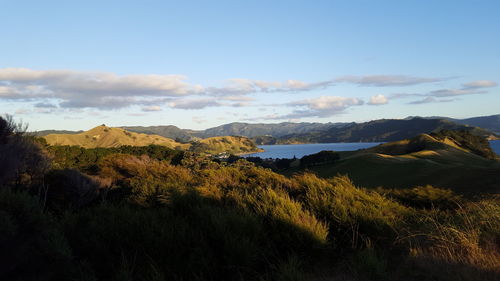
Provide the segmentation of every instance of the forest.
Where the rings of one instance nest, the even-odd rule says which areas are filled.
[[[410,188],[366,187],[356,185],[348,176],[341,174],[324,177],[314,171],[317,165],[339,161],[339,154],[326,152],[307,157],[292,173],[281,174],[254,161],[234,158],[230,161],[221,161],[195,152],[179,151],[156,145],[139,147],[125,146],[114,148],[84,148],[73,146],[50,146],[43,140],[25,133],[25,127],[8,116],[0,120],[0,280],[298,280],[500,280],[500,197],[493,193],[464,194],[454,189],[428,185],[418,185]],[[480,147],[484,142],[459,136],[451,131],[434,137],[454,137],[484,157],[492,156]],[[291,163],[284,161],[281,165],[286,168]],[[474,182],[469,182],[470,188],[474,189]]]

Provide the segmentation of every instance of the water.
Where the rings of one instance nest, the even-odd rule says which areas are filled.
[[[500,140],[492,140],[491,142],[490,140],[490,145],[493,150],[498,155],[500,155]]]
[[[381,143],[379,142],[375,142],[371,143],[330,143],[308,144],[277,145],[264,145],[258,146],[266,151],[263,152],[244,155],[244,157],[276,158],[291,158],[295,157],[300,158],[306,155],[317,153],[324,150],[341,151],[352,151],[360,149],[372,147]]]
[[[332,143],[310,144],[281,145],[264,145],[258,146],[266,151],[263,152],[244,155],[243,157],[250,157],[273,158],[293,158],[294,156],[298,158],[325,150],[342,151],[352,151],[360,149],[372,147],[381,143],[375,142],[373,143]],[[491,147],[499,156],[500,154],[500,140],[494,140],[489,142]]]

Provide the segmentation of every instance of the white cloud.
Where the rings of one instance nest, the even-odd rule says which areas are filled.
[[[361,99],[335,96],[323,96],[316,98],[303,100],[289,103],[288,106],[298,107],[301,109],[294,110],[292,113],[284,115],[278,115],[270,119],[296,119],[308,117],[319,117],[321,118],[328,117],[344,113],[349,107],[354,106],[362,105],[364,103]]]
[[[469,89],[486,88],[493,87],[497,86],[497,83],[493,81],[487,80],[477,80],[479,81],[475,81],[463,84],[463,89]]]
[[[0,98],[23,100],[37,100],[51,98],[59,101],[60,107],[75,108],[89,107],[103,109],[113,109],[125,107],[134,104],[144,104],[145,99],[184,96],[198,93],[203,89],[198,86],[185,83],[186,77],[181,75],[118,75],[113,73],[97,72],[81,72],[66,70],[49,70],[43,71],[19,68],[0,69]]]
[[[212,95],[244,95],[254,93],[261,93],[263,92],[267,93],[280,92],[297,92],[310,91],[312,90],[326,88],[333,85],[333,81],[326,81],[311,83],[309,83],[297,80],[288,80],[283,82],[255,80],[240,78],[235,78],[233,79],[228,79],[226,87],[210,87],[206,88],[206,93]]]
[[[370,105],[383,105],[388,103],[388,98],[381,94],[379,94],[371,97],[369,102],[367,103]]]
[[[356,84],[360,86],[373,86],[377,87],[398,86],[407,86],[420,84],[427,83],[438,82],[446,80],[442,78],[434,78],[416,77],[400,75],[373,75],[369,76],[346,76],[335,79],[334,82],[338,82],[351,83]]]
[[[147,107],[143,107],[142,110],[144,112],[153,112],[160,111],[162,110],[160,106],[145,106]]]
[[[479,91],[472,89],[439,89],[441,90],[436,90],[429,93],[428,96],[441,97],[459,96],[462,95],[479,94],[488,93],[485,91]]]
[[[222,104],[218,102],[214,99],[180,99],[168,103],[169,106],[173,108],[184,109],[202,109],[208,107],[221,106]]]
[[[421,104],[434,103],[451,102],[455,100],[453,99],[437,99],[433,97],[429,96],[424,98],[423,99],[407,103],[410,104]]]

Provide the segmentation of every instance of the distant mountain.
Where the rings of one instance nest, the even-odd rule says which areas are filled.
[[[235,122],[203,130],[195,130],[181,129],[175,126],[155,126],[147,127],[135,126],[121,127],[124,129],[135,132],[150,134],[155,134],[185,142],[197,139],[220,136],[243,136],[252,138],[259,136],[265,136],[280,137],[286,135],[298,133],[305,133],[315,131],[320,131],[335,127],[341,127],[349,125],[354,123],[297,123],[285,122],[277,124],[256,124]]]
[[[209,137],[215,136],[234,135],[250,137],[265,136],[280,137],[291,134],[299,134],[317,131],[322,131],[334,128],[343,127],[354,123],[308,123],[304,122],[300,123],[285,122],[276,124],[263,124],[265,123],[255,124],[235,122],[204,130],[203,133],[198,134],[198,136]]]
[[[43,131],[38,131],[32,132],[33,135],[41,137],[44,136],[51,134],[77,134],[83,132],[82,130],[78,131],[62,130],[41,130]]]
[[[182,142],[188,142],[193,140],[193,135],[196,131],[192,130],[182,129],[172,125],[168,125],[164,126],[150,126],[146,127],[140,126],[127,126],[119,127],[132,132],[158,135],[176,140]]]
[[[236,122],[202,130],[182,129],[172,125],[158,126],[125,126],[121,128],[131,132],[162,136],[183,143],[195,141],[206,138],[220,136],[242,136],[251,138],[258,144],[294,143],[311,142],[355,142],[378,141],[389,141],[412,137],[421,133],[427,133],[442,129],[471,131],[475,134],[485,136],[493,134],[489,131],[500,133],[500,115],[493,115],[464,119],[454,119],[446,117],[408,117],[402,120],[388,119],[376,120],[364,123],[309,123],[305,122],[299,123],[286,122],[275,124],[258,123],[258,124]],[[46,130],[34,133],[39,136],[44,136],[50,134],[78,134],[83,132]]]
[[[449,130],[463,130],[468,131],[475,135],[486,136],[492,135],[492,133],[484,129],[455,123],[447,120],[437,119],[413,118],[404,120],[398,119],[382,119],[359,124],[355,124],[339,128],[333,127],[325,131],[313,132],[302,134],[293,134],[282,137],[278,139],[278,143],[318,143],[351,142],[382,142],[393,141],[410,138],[423,133],[437,132],[444,129]]]
[[[480,127],[491,131],[500,134],[500,114],[496,115],[486,116],[479,117],[476,117],[464,119],[453,119],[455,122],[472,126]]]

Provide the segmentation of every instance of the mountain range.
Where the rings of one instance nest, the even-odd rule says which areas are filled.
[[[326,142],[356,142],[379,141],[392,141],[412,137],[419,134],[438,131],[442,129],[470,131],[474,134],[488,137],[500,132],[500,115],[496,115],[461,119],[454,119],[446,117],[409,117],[405,119],[383,119],[360,123],[311,123],[303,122],[299,123],[285,122],[276,124],[256,123],[257,124],[236,122],[202,130],[182,129],[172,125],[158,126],[125,126],[121,128],[131,132],[141,133],[151,135],[156,135],[172,139],[180,143],[185,143],[215,136],[242,136],[251,138],[259,144]],[[35,132],[38,137],[53,133],[77,134],[82,131],[75,132],[67,131],[62,132],[52,130]]]

